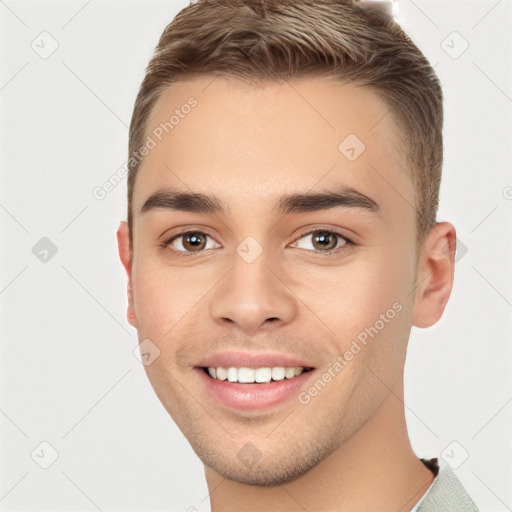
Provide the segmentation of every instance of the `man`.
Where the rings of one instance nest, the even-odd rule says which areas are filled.
[[[182,10],[164,31],[148,67],[136,101],[130,129],[127,220],[118,229],[119,254],[128,276],[128,320],[137,330],[148,378],[162,403],[204,464],[212,510],[474,511],[478,510],[449,467],[439,467],[436,459],[420,460],[411,449],[404,415],[403,373],[411,325],[428,328],[439,320],[452,290],[456,233],[450,222],[436,222],[442,159],[442,94],[440,84],[428,61],[392,19],[349,0],[239,1],[199,1]]]

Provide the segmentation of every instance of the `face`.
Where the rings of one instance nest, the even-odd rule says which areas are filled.
[[[407,343],[414,313],[414,289],[417,273],[415,216],[412,184],[397,148],[401,136],[386,105],[371,90],[307,79],[289,83],[247,87],[219,78],[173,85],[160,97],[146,131],[156,143],[142,163],[134,188],[133,254],[128,254],[126,223],[119,230],[120,251],[128,273],[131,290],[128,317],[150,355],[145,369],[155,392],[205,465],[227,478],[257,485],[275,485],[298,478],[344,444],[382,405],[391,384],[402,378]],[[213,379],[204,367],[248,367],[240,372],[228,370],[228,380]],[[236,378],[273,379],[268,383],[229,382]],[[177,117],[167,135],[161,128],[174,113]],[[262,370],[274,367],[302,367],[304,372],[288,370]],[[222,378],[225,372],[216,369],[215,375]]]

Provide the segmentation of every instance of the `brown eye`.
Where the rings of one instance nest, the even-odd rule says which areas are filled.
[[[205,249],[208,249],[220,247],[220,244],[215,245],[216,243],[211,236],[200,231],[190,231],[174,236],[163,244],[164,247],[168,247],[177,253],[186,255],[190,253],[195,253],[204,252]]]
[[[300,237],[299,241],[295,242],[292,246],[304,249],[321,252],[328,252],[339,249],[351,242],[339,233],[327,230],[315,230]],[[307,239],[311,239],[308,243]],[[311,245],[313,249],[309,249]],[[306,242],[301,241],[306,239]]]
[[[338,237],[336,234],[329,232],[316,232],[312,238],[313,245],[320,250],[326,250],[330,251],[336,248],[338,241]]]
[[[183,246],[186,250],[195,251],[199,251],[203,249],[206,245],[206,238],[205,234],[198,232],[194,232],[192,233],[188,233],[183,236]]]

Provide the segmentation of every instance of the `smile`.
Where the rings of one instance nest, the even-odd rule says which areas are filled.
[[[300,375],[304,372],[310,371],[310,368],[298,367],[281,367],[283,366],[254,368],[242,367],[212,367],[204,368],[208,373],[211,378],[222,381],[235,382],[248,384],[253,383],[269,383],[273,381],[280,381],[286,379],[291,379]]]

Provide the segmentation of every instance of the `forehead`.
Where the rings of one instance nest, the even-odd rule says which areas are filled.
[[[266,208],[262,200],[274,201],[278,197],[290,192],[342,186],[358,190],[384,203],[398,194],[412,196],[412,185],[402,163],[400,134],[388,107],[372,90],[331,82],[309,79],[275,83],[247,85],[222,78],[208,78],[171,85],[160,97],[147,123],[146,145],[151,148],[141,164],[135,184],[133,201],[135,217],[148,196],[167,186],[174,189],[210,194],[223,198],[228,204],[255,205],[257,197],[262,211]]]

